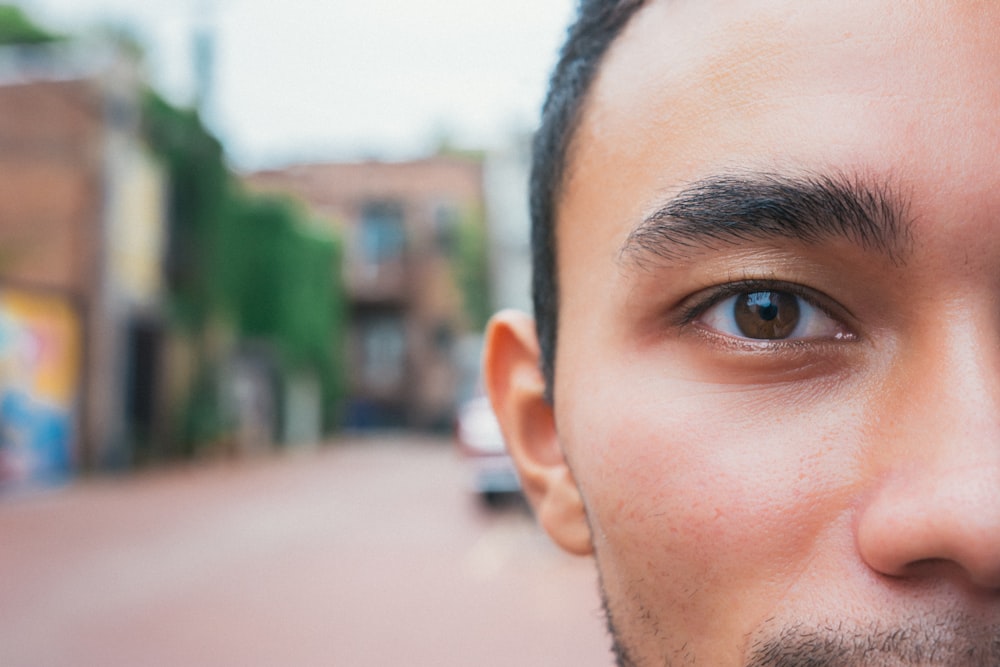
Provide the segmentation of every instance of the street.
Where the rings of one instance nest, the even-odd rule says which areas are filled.
[[[467,492],[465,470],[447,440],[403,436],[341,441],[323,447],[96,480],[0,502],[0,665],[17,667],[250,665],[607,667],[611,664],[592,562],[564,555],[548,542],[526,511],[515,506],[488,513]]]

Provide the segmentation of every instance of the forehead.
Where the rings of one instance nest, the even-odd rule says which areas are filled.
[[[616,182],[650,182],[657,191],[674,186],[705,168],[857,165],[898,170],[902,161],[936,159],[940,150],[955,154],[963,144],[943,145],[946,138],[970,140],[975,130],[994,125],[1000,90],[994,82],[1000,72],[1000,2],[834,2],[802,3],[791,1],[655,0],[638,12],[609,50],[588,96],[568,159],[564,201],[592,184],[589,178],[596,173],[604,196]],[[949,123],[959,106],[975,124],[955,138],[956,123]],[[909,136],[900,134],[899,116],[909,120]],[[922,142],[903,151],[892,141]],[[615,170],[605,168],[614,160]]]
[[[618,151],[640,158],[652,151],[669,152],[672,164],[681,167],[704,156],[709,141],[731,151],[757,144],[750,130],[765,130],[761,116],[794,108],[800,118],[821,116],[876,98],[896,109],[919,104],[927,115],[946,111],[973,89],[996,100],[996,85],[990,85],[998,70],[998,4],[989,2],[827,2],[659,0],[642,9],[610,49],[588,98],[571,165],[586,159],[586,146],[623,127],[631,131],[614,133]],[[707,140],[684,150],[695,133]],[[869,128],[857,128],[870,137]]]

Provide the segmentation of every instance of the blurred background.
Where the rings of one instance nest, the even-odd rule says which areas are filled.
[[[375,0],[365,3],[309,0],[25,0],[0,8],[0,665],[114,664],[609,665],[591,563],[560,555],[534,527],[478,383],[482,333],[488,315],[503,306],[530,310],[527,185],[530,140],[551,66],[573,10],[573,0]]]

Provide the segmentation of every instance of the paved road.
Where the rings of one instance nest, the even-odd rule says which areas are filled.
[[[591,561],[567,557],[550,545],[525,513],[512,509],[498,513],[483,512],[465,492],[463,469],[446,442],[411,438],[348,442],[248,462],[226,463],[86,483],[25,498],[0,500],[0,666],[110,666],[287,665],[485,667],[606,667],[610,666]]]

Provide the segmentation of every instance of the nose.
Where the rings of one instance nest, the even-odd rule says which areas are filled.
[[[917,480],[908,475],[886,482],[866,507],[859,523],[857,536],[860,552],[870,567],[884,574],[896,577],[927,577],[958,569],[974,586],[989,589],[1000,589],[1000,516],[997,479],[1000,472],[996,467],[956,466],[933,479]]]
[[[885,575],[902,578],[961,577],[980,589],[1000,589],[1000,366],[993,354],[966,342],[952,354],[942,354],[939,346],[935,362],[917,361],[906,374],[909,381],[893,385],[899,388],[887,392],[882,423],[888,425],[873,432],[872,448],[879,451],[873,458],[871,491],[861,506],[856,527],[856,538],[860,555],[872,569]]]

